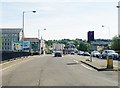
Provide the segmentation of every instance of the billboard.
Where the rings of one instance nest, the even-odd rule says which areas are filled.
[[[12,50],[15,51],[28,50],[30,49],[30,42],[28,41],[13,41],[12,44]]]
[[[94,31],[89,31],[88,34],[88,42],[94,41]]]
[[[23,44],[23,50],[30,50],[30,42],[28,41],[24,41]]]

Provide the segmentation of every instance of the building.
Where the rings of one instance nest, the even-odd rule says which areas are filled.
[[[3,46],[0,45],[0,50],[3,51],[12,51],[12,42],[14,42],[21,41],[23,37],[22,33],[23,35],[22,30],[22,28],[0,28],[0,34],[1,32],[0,38],[0,42],[2,45]]]
[[[76,49],[74,44],[70,44],[66,46],[65,47],[65,53],[67,54],[71,54],[72,52],[76,52]]]
[[[87,35],[88,37],[88,42],[94,41],[94,31],[89,31]]]
[[[41,54],[45,54],[46,49],[45,42],[45,41],[41,36],[40,45],[41,49],[40,47]]]
[[[52,47],[53,51],[63,51],[65,46],[64,44],[54,43]]]
[[[92,51],[96,50],[94,51],[98,50],[96,51],[101,51],[105,49],[103,48],[110,46],[111,44],[111,40],[105,40],[107,41],[103,40],[97,40],[99,41],[95,41],[91,42],[90,50]]]
[[[40,40],[37,38],[24,38],[24,41],[29,41],[30,43],[30,50],[31,54],[40,54]]]

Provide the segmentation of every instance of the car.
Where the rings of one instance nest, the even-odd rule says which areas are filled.
[[[107,55],[112,55],[113,57],[113,59],[118,59],[119,57],[118,53],[117,53],[113,50],[104,50],[102,54],[102,58],[105,59],[107,58]]]
[[[63,55],[63,53],[59,51],[55,51],[57,52],[54,52],[54,57],[62,57]]]
[[[99,58],[101,54],[97,51],[92,51],[91,54],[94,58],[95,57]]]
[[[82,55],[86,56],[90,56],[89,52],[84,52],[84,54]]]
[[[73,51],[72,50],[70,54],[73,55],[76,53]]]
[[[80,55],[84,55],[84,51],[78,51],[78,53],[76,54]]]

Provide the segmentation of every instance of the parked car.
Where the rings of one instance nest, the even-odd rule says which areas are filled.
[[[80,55],[84,55],[84,51],[78,51],[78,53],[76,54]]]
[[[73,51],[72,50],[70,54],[73,55],[76,53]]]
[[[90,56],[89,52],[84,52],[84,54],[82,55],[86,56]]]
[[[54,57],[62,57],[64,55],[62,54],[64,53],[60,52],[56,51],[58,52],[54,52]]]
[[[107,58],[107,55],[112,55],[113,57],[113,59],[118,59],[119,57],[118,53],[117,53],[113,50],[104,50],[102,54],[102,58],[104,59]]]
[[[101,54],[97,51],[92,51],[91,54],[94,58],[95,57],[99,58]]]

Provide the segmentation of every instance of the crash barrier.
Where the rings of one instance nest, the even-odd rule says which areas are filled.
[[[0,60],[1,61],[3,61],[13,59],[24,57],[31,55],[30,54],[30,52],[15,52],[9,51],[11,52],[0,52],[0,57],[1,55]]]

